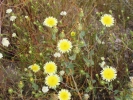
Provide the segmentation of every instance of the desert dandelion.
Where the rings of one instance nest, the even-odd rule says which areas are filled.
[[[114,17],[113,19],[112,15],[108,14],[104,14],[101,18],[101,20],[100,20],[103,25],[107,27],[110,27],[114,25]]]

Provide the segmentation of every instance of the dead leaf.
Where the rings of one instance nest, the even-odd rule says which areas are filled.
[[[50,100],[58,100],[58,95],[54,93],[52,95],[51,93]]]

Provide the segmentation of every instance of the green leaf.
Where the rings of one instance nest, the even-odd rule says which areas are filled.
[[[86,66],[87,64],[87,67],[93,66],[94,65],[94,61],[90,59],[91,60],[87,59],[89,58],[83,57],[83,61],[84,59]]]
[[[97,35],[96,34],[95,38],[98,43],[101,44],[101,41]]]
[[[97,80],[92,80],[93,85],[96,81]]]
[[[131,36],[133,37],[133,31],[130,31]]]
[[[63,82],[63,79],[61,75],[60,78],[60,82]]]
[[[93,56],[94,54],[94,50],[91,50],[89,54],[89,56]]]
[[[70,62],[65,62],[66,70],[65,70],[67,74],[71,74],[69,75],[74,74],[74,65]]]
[[[81,41],[78,45],[78,47],[81,47],[79,48],[84,47],[90,44],[86,44],[85,41]]]
[[[114,92],[114,96],[115,95],[119,93],[119,90],[115,90]]]
[[[75,60],[76,58],[76,54],[73,55],[68,58],[71,60]]]
[[[91,91],[89,87],[87,87],[85,91],[87,93]]]
[[[52,35],[52,40],[56,41],[56,34],[54,32]]]
[[[68,68],[73,69],[74,67],[74,65],[70,62],[66,62],[65,64],[66,68]]]
[[[81,31],[81,34],[80,32],[79,36],[82,40],[85,35],[85,31]]]
[[[121,98],[117,97],[115,97],[115,100],[121,100]]]
[[[92,60],[90,60],[90,66],[93,66],[94,65],[94,61]]]
[[[34,90],[38,90],[38,85],[36,83],[32,83],[32,88],[33,86]]]
[[[86,65],[88,66],[86,67],[90,67],[90,64],[88,58],[84,57],[83,57],[83,61],[84,60]]]
[[[87,72],[86,74],[86,78],[89,78],[90,76]]]
[[[74,68],[68,69],[70,68],[66,68],[65,72],[69,75],[73,75],[74,73]]]
[[[109,90],[113,90],[113,85],[111,83],[108,88]]]

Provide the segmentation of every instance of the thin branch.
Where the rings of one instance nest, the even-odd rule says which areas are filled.
[[[73,75],[71,75],[73,81],[76,89],[76,93],[77,92],[80,99],[81,100],[82,100],[82,98],[77,86],[77,85],[74,79]]]

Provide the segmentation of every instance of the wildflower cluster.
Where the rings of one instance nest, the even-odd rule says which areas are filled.
[[[115,17],[118,17],[109,10],[109,13],[99,12],[100,11],[91,7],[84,7],[85,5],[89,6],[91,1],[84,2],[80,1],[67,2],[67,0],[61,1],[54,1],[47,0],[41,1],[23,0],[22,4],[14,6],[17,1],[9,1],[13,3],[3,14],[6,20],[2,27],[2,33],[0,36],[1,47],[0,52],[0,64],[5,65],[4,63],[7,62],[15,63],[15,69],[19,70],[17,83],[18,89],[14,88],[14,86],[10,86],[8,89],[8,93],[11,97],[7,99],[14,98],[18,92],[19,96],[15,99],[33,99],[41,100],[42,98],[47,100],[74,100],[78,99],[82,100],[95,99],[110,99],[112,94],[116,100],[118,96],[124,97],[126,93],[127,94],[124,88],[127,87],[127,80],[126,79],[129,73],[127,66],[128,66],[126,57],[128,58],[126,53],[131,51],[132,55],[132,46],[133,42],[127,40],[129,36],[121,34],[116,35],[116,29],[118,33],[119,33],[119,26]],[[122,38],[120,42],[115,43],[118,38]],[[125,26],[126,21],[123,16],[124,24]],[[95,10],[98,12],[94,15]],[[119,73],[123,73],[123,75],[119,75]],[[3,69],[7,69],[4,66]],[[133,34],[130,30],[131,35]],[[9,25],[4,25],[7,23]],[[3,34],[7,32],[8,34]],[[10,68],[14,68],[14,66]]]

